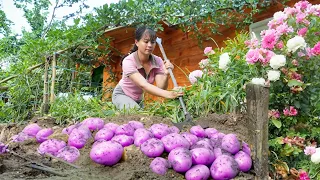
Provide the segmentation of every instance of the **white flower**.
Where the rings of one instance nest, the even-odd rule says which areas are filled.
[[[219,62],[219,69],[224,70],[222,71],[226,71],[228,68],[227,66],[230,62],[230,58],[228,54],[229,53],[222,53],[224,54],[220,55]]]
[[[311,155],[311,161],[316,164],[319,164],[320,162],[320,148],[316,148],[316,152],[315,153]]]
[[[306,48],[306,44],[307,45],[303,37],[299,36],[295,36],[294,38],[288,40],[287,43],[288,52],[292,52],[294,53],[297,49],[302,48]]]
[[[280,11],[276,12],[273,16],[273,19],[277,21],[281,21],[287,19],[287,15],[282,11]]]
[[[275,55],[271,57],[270,61],[270,65],[273,69],[277,69],[285,65],[286,63],[286,57],[283,55]]]
[[[265,84],[265,79],[263,78],[253,78],[251,82],[253,84],[260,85],[264,86]]]
[[[271,81],[275,81],[279,80],[280,76],[280,71],[276,70],[272,70],[268,71],[268,72],[267,76],[268,74],[268,79]]]
[[[315,4],[317,5],[312,5],[311,8],[313,8],[319,11],[320,9],[320,4]]]

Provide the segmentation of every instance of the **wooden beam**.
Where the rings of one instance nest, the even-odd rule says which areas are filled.
[[[257,85],[251,84],[247,84],[246,87],[247,111],[248,117],[247,121],[250,138],[249,142],[251,149],[251,155],[253,159],[253,165],[256,176],[255,177],[256,180],[267,180],[269,176],[268,175],[269,171],[268,170],[268,149],[269,151],[268,142],[268,117],[269,95],[269,88]]]

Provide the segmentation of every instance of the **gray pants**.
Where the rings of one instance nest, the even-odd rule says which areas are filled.
[[[117,108],[121,110],[125,109],[138,108],[143,108],[144,106],[143,101],[136,101],[132,99],[132,98],[128,96],[123,92],[122,87],[118,84],[113,91],[112,98],[112,102]]]

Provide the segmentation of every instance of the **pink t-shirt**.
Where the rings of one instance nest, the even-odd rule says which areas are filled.
[[[155,80],[155,76],[158,74],[164,74],[164,64],[161,58],[157,56],[153,55],[152,55],[150,59],[151,69],[148,76],[146,77],[145,72],[143,66],[141,65],[139,59],[138,61],[137,51],[136,51],[125,58],[122,63],[122,69],[123,71],[122,78],[119,83],[119,84],[122,88],[125,94],[130,97],[136,101],[138,101],[142,100],[142,98],[143,90],[132,81],[129,77],[132,74],[137,72],[141,74],[151,84],[153,84]]]

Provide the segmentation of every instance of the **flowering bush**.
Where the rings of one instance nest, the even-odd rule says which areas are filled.
[[[308,167],[312,164],[303,152],[305,146],[313,143],[315,148],[320,139],[318,131],[320,130],[318,125],[320,111],[319,96],[319,92],[320,86],[319,82],[320,78],[319,74],[320,58],[320,31],[319,27],[320,21],[320,5],[313,5],[306,1],[300,1],[292,7],[285,8],[283,11],[275,13],[272,20],[268,24],[268,29],[261,32],[261,43],[255,37],[245,42],[249,49],[246,54],[246,60],[249,66],[254,66],[260,72],[258,76],[251,79],[255,84],[270,85],[270,109],[269,116],[271,121],[270,128],[270,150],[281,156],[273,157],[279,158],[289,166],[299,166],[311,171],[312,168]],[[305,149],[306,154],[310,154],[311,148]]]
[[[250,80],[251,74],[257,72],[254,68],[248,67],[245,59],[246,47],[244,43],[249,37],[248,33],[240,33],[233,39],[228,39],[225,43],[225,47],[213,49],[212,47],[206,47],[204,50],[204,55],[206,58],[201,60],[199,63],[200,70],[193,71],[189,75],[189,79],[192,84],[191,88],[187,91],[184,97],[188,103],[189,111],[194,117],[203,116],[213,112],[222,113],[227,113],[239,111],[241,110],[244,104],[245,96],[245,91],[244,84]],[[263,80],[263,84],[265,79],[257,79],[257,82],[261,82],[258,80]]]

